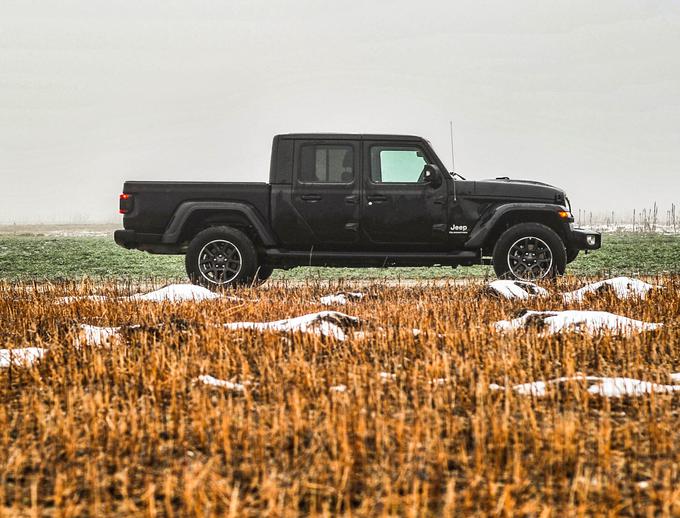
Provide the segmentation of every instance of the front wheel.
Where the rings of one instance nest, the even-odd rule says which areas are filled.
[[[270,266],[262,265],[257,269],[256,276],[256,280],[258,284],[262,284],[273,274],[274,268]]]
[[[568,248],[567,251],[567,260],[566,258],[567,264],[568,264],[572,262],[578,257],[580,250],[572,248]]]
[[[230,286],[249,285],[254,280],[257,268],[257,254],[253,243],[244,233],[237,229],[229,227],[212,227],[198,233],[188,245],[185,260],[185,265],[188,276],[194,284],[199,284],[212,289],[217,289]]]
[[[537,223],[520,223],[509,228],[500,236],[493,250],[493,264],[496,275],[500,278],[511,278],[529,281],[555,277],[563,274],[566,268],[567,258],[565,246],[562,240],[556,232],[547,226]]]

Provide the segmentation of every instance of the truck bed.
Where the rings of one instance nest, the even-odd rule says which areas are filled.
[[[133,203],[133,210],[124,216],[123,223],[124,228],[134,230],[141,233],[156,234],[163,234],[178,206],[184,202],[197,200],[204,201],[233,201],[250,204],[258,213],[265,222],[269,221],[270,203],[270,185],[262,182],[189,182],[139,181],[129,181],[124,184],[124,193],[132,195]]]

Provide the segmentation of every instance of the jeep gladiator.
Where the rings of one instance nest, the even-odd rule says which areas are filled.
[[[492,264],[498,277],[531,280],[562,275],[568,263],[574,260],[580,251],[601,248],[600,233],[574,228],[570,204],[563,190],[540,182],[499,178],[474,182],[449,173],[427,140],[417,136],[352,134],[284,134],[273,138],[269,183],[247,182],[182,182],[126,181],[119,201],[124,227],[113,235],[119,246],[160,254],[185,254],[186,271],[192,282],[214,287],[249,284],[266,280],[275,268],[286,269],[301,265],[368,267]]]

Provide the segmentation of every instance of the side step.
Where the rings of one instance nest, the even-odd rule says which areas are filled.
[[[470,251],[432,252],[412,252],[360,251],[353,252],[341,251],[298,251],[275,249],[265,249],[265,255],[272,263],[293,266],[370,266],[403,266],[462,265],[481,264],[480,252]]]

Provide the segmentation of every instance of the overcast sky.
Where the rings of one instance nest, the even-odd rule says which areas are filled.
[[[449,120],[454,122],[456,169],[471,180],[502,176],[540,180],[566,188],[575,208],[607,210],[680,203],[680,2],[668,1],[589,0],[585,1],[370,1],[248,0],[244,1],[94,0],[2,0],[0,7],[0,175],[2,190],[0,223],[102,221],[117,221],[117,197],[124,179],[246,181],[267,181],[271,137],[276,133],[306,131],[410,133],[428,137],[446,164],[450,165]]]

